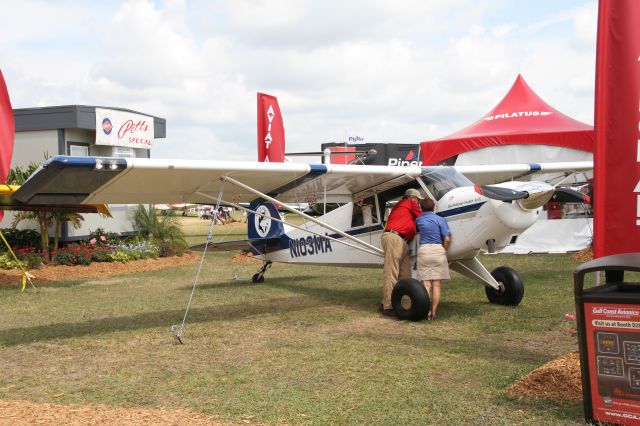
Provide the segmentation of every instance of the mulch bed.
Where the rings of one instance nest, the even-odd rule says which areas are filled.
[[[183,425],[206,426],[219,426],[224,424],[201,413],[182,409],[170,409],[160,408],[156,409],[136,408],[114,408],[96,404],[84,405],[71,405],[47,403],[36,403],[18,400],[14,401],[0,400],[0,425],[22,425],[27,424],[84,426],[85,425]]]
[[[165,257],[154,259],[144,259],[126,262],[93,262],[89,265],[81,265],[69,266],[52,264],[44,265],[36,269],[27,271],[36,278],[31,280],[37,285],[55,281],[70,280],[81,278],[97,277],[109,275],[135,273],[140,272],[151,271],[171,267],[195,264],[200,261],[200,256],[186,252],[183,256]],[[18,269],[0,270],[0,285],[21,285],[22,272]]]
[[[262,261],[258,259],[255,258],[251,252],[245,253],[246,252],[241,252],[237,254],[230,258],[229,262],[235,264],[251,264],[262,263]]]
[[[591,243],[589,246],[581,250],[573,255],[572,258],[577,261],[581,262],[585,262],[589,261],[593,259],[593,251]]]
[[[513,397],[533,399],[566,400],[576,402],[582,401],[582,391],[579,352],[575,351],[558,357],[546,364],[534,370],[515,383],[507,389],[507,395]]]

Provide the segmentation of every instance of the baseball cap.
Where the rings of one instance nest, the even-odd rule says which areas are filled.
[[[405,196],[409,197],[415,197],[421,200],[424,199],[424,198],[418,190],[413,188],[410,188],[405,191]]]

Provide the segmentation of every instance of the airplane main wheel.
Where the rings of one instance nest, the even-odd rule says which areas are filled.
[[[253,283],[263,283],[264,281],[264,275],[259,273],[257,273],[253,275],[252,280]]]
[[[393,290],[391,298],[393,308],[398,319],[403,320],[419,321],[425,318],[430,308],[430,300],[429,295],[425,288],[420,281],[412,278],[408,278],[398,281]]]
[[[524,283],[517,271],[508,267],[497,267],[491,274],[501,286],[501,290],[496,290],[490,287],[485,287],[486,295],[491,303],[502,305],[518,305],[521,301],[524,295]]]

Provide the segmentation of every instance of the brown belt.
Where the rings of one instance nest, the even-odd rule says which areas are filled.
[[[410,241],[409,239],[400,233],[394,230],[384,230],[384,233],[391,233],[397,235],[403,239],[406,243],[409,243]]]

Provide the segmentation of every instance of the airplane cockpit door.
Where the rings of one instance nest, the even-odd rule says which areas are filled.
[[[377,194],[363,199],[354,200],[353,205],[351,225],[351,233],[364,241],[371,243],[371,233],[382,228],[381,221],[380,208]]]

